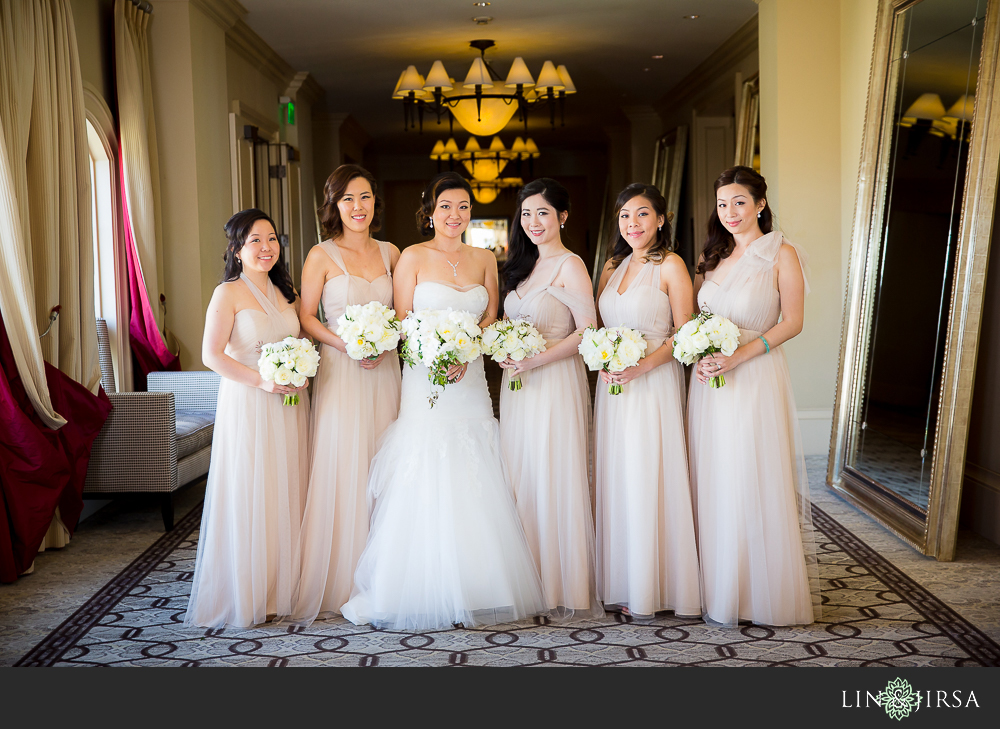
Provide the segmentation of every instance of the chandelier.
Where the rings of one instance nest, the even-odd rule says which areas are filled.
[[[485,59],[485,51],[495,45],[494,40],[471,40],[470,46],[479,50],[481,55],[475,59],[464,81],[460,84],[450,77],[441,61],[436,60],[425,78],[412,64],[402,72],[391,97],[404,102],[404,130],[422,126],[424,111],[434,113],[439,124],[446,112],[450,112],[449,122],[452,132],[454,119],[471,134],[478,136],[491,136],[503,129],[517,112],[526,129],[529,107],[546,104],[550,107],[550,125],[555,128],[555,106],[559,105],[561,122],[564,126],[564,99],[577,91],[565,65],[556,66],[549,60],[545,60],[536,82],[521,57],[515,57],[505,81]]]
[[[500,177],[510,162],[527,160],[533,166],[532,160],[540,156],[539,148],[531,138],[524,140],[520,136],[516,138],[510,148],[506,148],[498,136],[493,137],[488,149],[484,150],[475,136],[470,136],[464,148],[460,149],[455,139],[451,137],[445,142],[438,139],[429,157],[438,162],[439,172],[442,162],[461,162],[471,178],[470,182],[476,202],[487,204],[495,200],[501,189],[524,185],[521,176]]]

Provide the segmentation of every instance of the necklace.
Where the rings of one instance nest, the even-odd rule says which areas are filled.
[[[457,266],[459,265],[460,261],[453,263],[450,261],[446,259],[446,261],[452,268],[453,272],[453,276],[457,278]]]

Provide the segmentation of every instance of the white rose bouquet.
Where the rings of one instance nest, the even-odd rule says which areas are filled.
[[[729,356],[739,347],[740,330],[733,322],[724,317],[712,314],[709,310],[703,310],[699,314],[693,315],[691,320],[684,324],[675,334],[673,344],[673,357],[684,364],[693,364],[704,357],[717,352]],[[710,378],[709,386],[716,389],[726,385],[724,376],[718,375]]]
[[[526,358],[531,357],[546,350],[545,340],[527,318],[498,320],[484,329],[481,338],[483,353],[489,356],[496,362],[501,362],[508,358],[518,362]],[[515,375],[510,379],[508,387],[512,391],[519,391],[522,387],[520,377]]]
[[[262,378],[266,381],[273,381],[280,385],[291,385],[299,388],[306,383],[307,378],[316,376],[320,355],[311,341],[288,336],[281,341],[262,345],[258,368]],[[299,401],[298,393],[284,396],[283,405],[297,405]]]
[[[432,385],[428,401],[433,408],[440,393],[433,386],[446,387],[449,383],[447,373],[450,366],[471,362],[481,355],[481,346],[479,338],[482,332],[476,320],[469,312],[449,309],[443,310],[426,310],[411,313],[402,321],[402,330],[406,337],[401,352],[402,359],[411,367],[419,363],[429,368],[428,378]]]
[[[348,305],[343,315],[338,318],[336,335],[344,341],[347,355],[355,360],[375,359],[383,352],[397,348],[400,339],[401,325],[394,310],[377,301],[372,301],[362,305]]]
[[[631,366],[636,365],[645,353],[647,345],[642,334],[627,327],[605,327],[600,329],[588,328],[582,333],[582,340],[578,349],[590,371],[603,370],[610,372],[620,372]],[[609,385],[608,393],[612,395],[622,394],[623,388],[621,384],[614,383]]]

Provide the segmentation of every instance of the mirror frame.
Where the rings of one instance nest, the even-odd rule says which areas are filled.
[[[857,434],[853,425],[862,403],[881,239],[892,138],[894,104],[886,104],[897,92],[898,78],[890,78],[894,22],[897,15],[921,0],[879,0],[854,216],[827,481],[832,489],[926,555],[945,561],[954,559],[971,403],[1000,160],[1000,94],[994,93],[1000,41],[1000,0],[988,0],[982,37],[975,108],[970,137],[966,178],[962,199],[953,284],[946,327],[935,436],[931,451],[928,506],[926,513],[847,464]]]

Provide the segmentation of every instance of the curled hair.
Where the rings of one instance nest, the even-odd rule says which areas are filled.
[[[237,254],[242,250],[254,224],[261,220],[266,220],[277,234],[277,229],[272,219],[264,212],[254,207],[234,214],[224,226],[228,242],[224,258],[226,263],[223,283],[238,280],[242,271],[242,266],[237,259]],[[277,246],[277,260],[269,271],[268,276],[272,283],[278,288],[289,303],[294,303],[297,295],[283,260],[282,247],[279,242]]]
[[[518,194],[516,206],[508,236],[508,257],[501,271],[501,277],[503,294],[513,291],[530,275],[538,259],[538,248],[527,236],[520,222],[521,208],[526,199],[535,195],[541,194],[545,200],[557,213],[557,223],[559,213],[570,211],[570,200],[569,193],[563,185],[551,178],[539,178],[523,186]]]
[[[369,228],[370,232],[377,232],[381,227],[384,204],[378,193],[376,180],[373,175],[361,166],[353,164],[346,164],[338,166],[324,184],[324,202],[317,212],[323,234],[328,239],[338,239],[343,233],[343,223],[338,204],[343,197],[350,182],[360,177],[368,181],[374,198],[374,212]]]
[[[657,216],[662,216],[664,220],[662,227],[658,228],[655,240],[644,254],[644,259],[658,264],[663,262],[669,252],[672,239],[670,221],[666,208],[666,201],[656,186],[642,183],[632,183],[622,190],[617,199],[614,212],[615,239],[612,246],[612,253],[610,262],[612,270],[617,268],[625,258],[634,251],[620,233],[619,218],[622,208],[633,198],[641,196],[650,201]]]
[[[471,203],[473,196],[473,191],[468,181],[456,172],[450,171],[438,174],[430,181],[422,193],[420,206],[416,212],[416,223],[419,233],[426,237],[433,235],[432,217],[439,196],[445,191],[455,189],[461,189],[467,192]]]
[[[758,219],[758,224],[762,233],[770,233],[773,228],[773,213],[766,199],[767,186],[764,177],[751,168],[744,166],[735,166],[722,172],[713,184],[716,194],[720,188],[732,184],[738,184],[747,189],[756,205],[761,200],[766,201]],[[707,224],[707,237],[703,252],[703,261],[696,267],[696,273],[701,274],[715,269],[724,259],[729,257],[735,248],[735,240],[732,234],[723,227],[716,207],[711,214]]]

